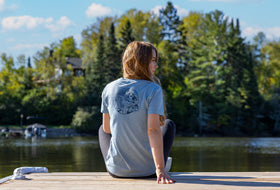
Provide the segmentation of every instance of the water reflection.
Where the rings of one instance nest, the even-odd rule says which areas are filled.
[[[252,153],[274,154],[279,154],[280,152],[280,138],[177,138],[175,142],[175,146],[178,147],[187,147],[198,148],[202,147],[213,150],[216,149],[220,150],[229,148],[229,147],[233,148],[238,147],[244,149],[245,147],[244,151]]]
[[[174,154],[174,163],[172,170],[175,171],[213,171],[221,172],[226,171],[230,172],[249,171],[279,171],[280,169],[279,163],[280,159],[280,138],[176,138],[175,145],[172,150]]]
[[[76,172],[83,171],[85,172],[90,171],[105,171],[105,168],[99,148],[97,138],[87,138],[75,137],[77,138],[61,139],[38,139],[35,141],[31,139],[19,139],[15,140],[7,139],[0,139],[0,177],[11,175],[14,169],[18,167],[27,166],[43,166],[48,168],[52,172],[67,171],[65,172],[78,171]]]
[[[274,171],[279,171],[280,167],[279,163],[280,159],[280,138],[176,138],[171,154],[173,158],[173,162],[171,170],[176,172],[185,171],[191,172],[198,171],[204,172],[209,171]],[[50,172],[88,172],[105,171],[105,167],[101,153],[99,149],[98,141],[97,137],[76,137],[74,138],[50,139],[0,139],[0,178],[11,175],[15,168],[25,166],[43,166],[48,168]]]

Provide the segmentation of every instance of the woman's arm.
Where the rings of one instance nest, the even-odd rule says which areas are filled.
[[[176,181],[172,179],[165,170],[165,166],[163,154],[163,139],[160,127],[160,123],[159,116],[158,114],[148,114],[148,135],[152,152],[156,168],[157,180],[158,184],[161,180],[162,183],[173,183]]]
[[[103,129],[105,133],[107,133],[111,134],[110,127],[110,117],[109,113],[103,113]]]

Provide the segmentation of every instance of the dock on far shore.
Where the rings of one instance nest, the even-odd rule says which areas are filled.
[[[4,183],[0,184],[0,190],[33,190],[37,189],[52,190],[97,190],[101,189],[104,190],[114,190],[119,189],[124,190],[128,189],[139,190],[144,190],[148,189],[155,190],[162,189],[175,190],[180,190],[184,189],[189,190],[256,190],[260,189],[267,190],[280,189],[280,172],[188,172],[170,172],[171,176],[177,181],[175,184],[157,184],[155,179],[128,179],[112,178],[107,172],[53,172],[49,173],[34,173],[25,175],[25,180],[10,180]]]

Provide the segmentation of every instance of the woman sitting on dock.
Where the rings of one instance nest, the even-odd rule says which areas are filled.
[[[103,124],[99,130],[99,141],[106,167],[110,175],[114,177],[125,178],[153,178],[157,177],[157,182],[166,183],[173,183],[176,181],[171,178],[165,169],[165,165],[175,136],[175,125],[171,120],[165,119],[162,88],[154,82],[154,73],[157,68],[158,53],[155,47],[151,43],[134,41],[129,44],[124,52],[122,60],[123,64],[123,78],[120,78],[108,84],[104,89],[102,95],[102,100],[101,111],[103,114]]]

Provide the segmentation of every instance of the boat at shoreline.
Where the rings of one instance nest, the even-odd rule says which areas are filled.
[[[35,124],[28,125],[25,130],[24,132],[25,138],[38,137],[46,138],[47,134],[47,127],[45,125],[38,123],[33,123]]]

